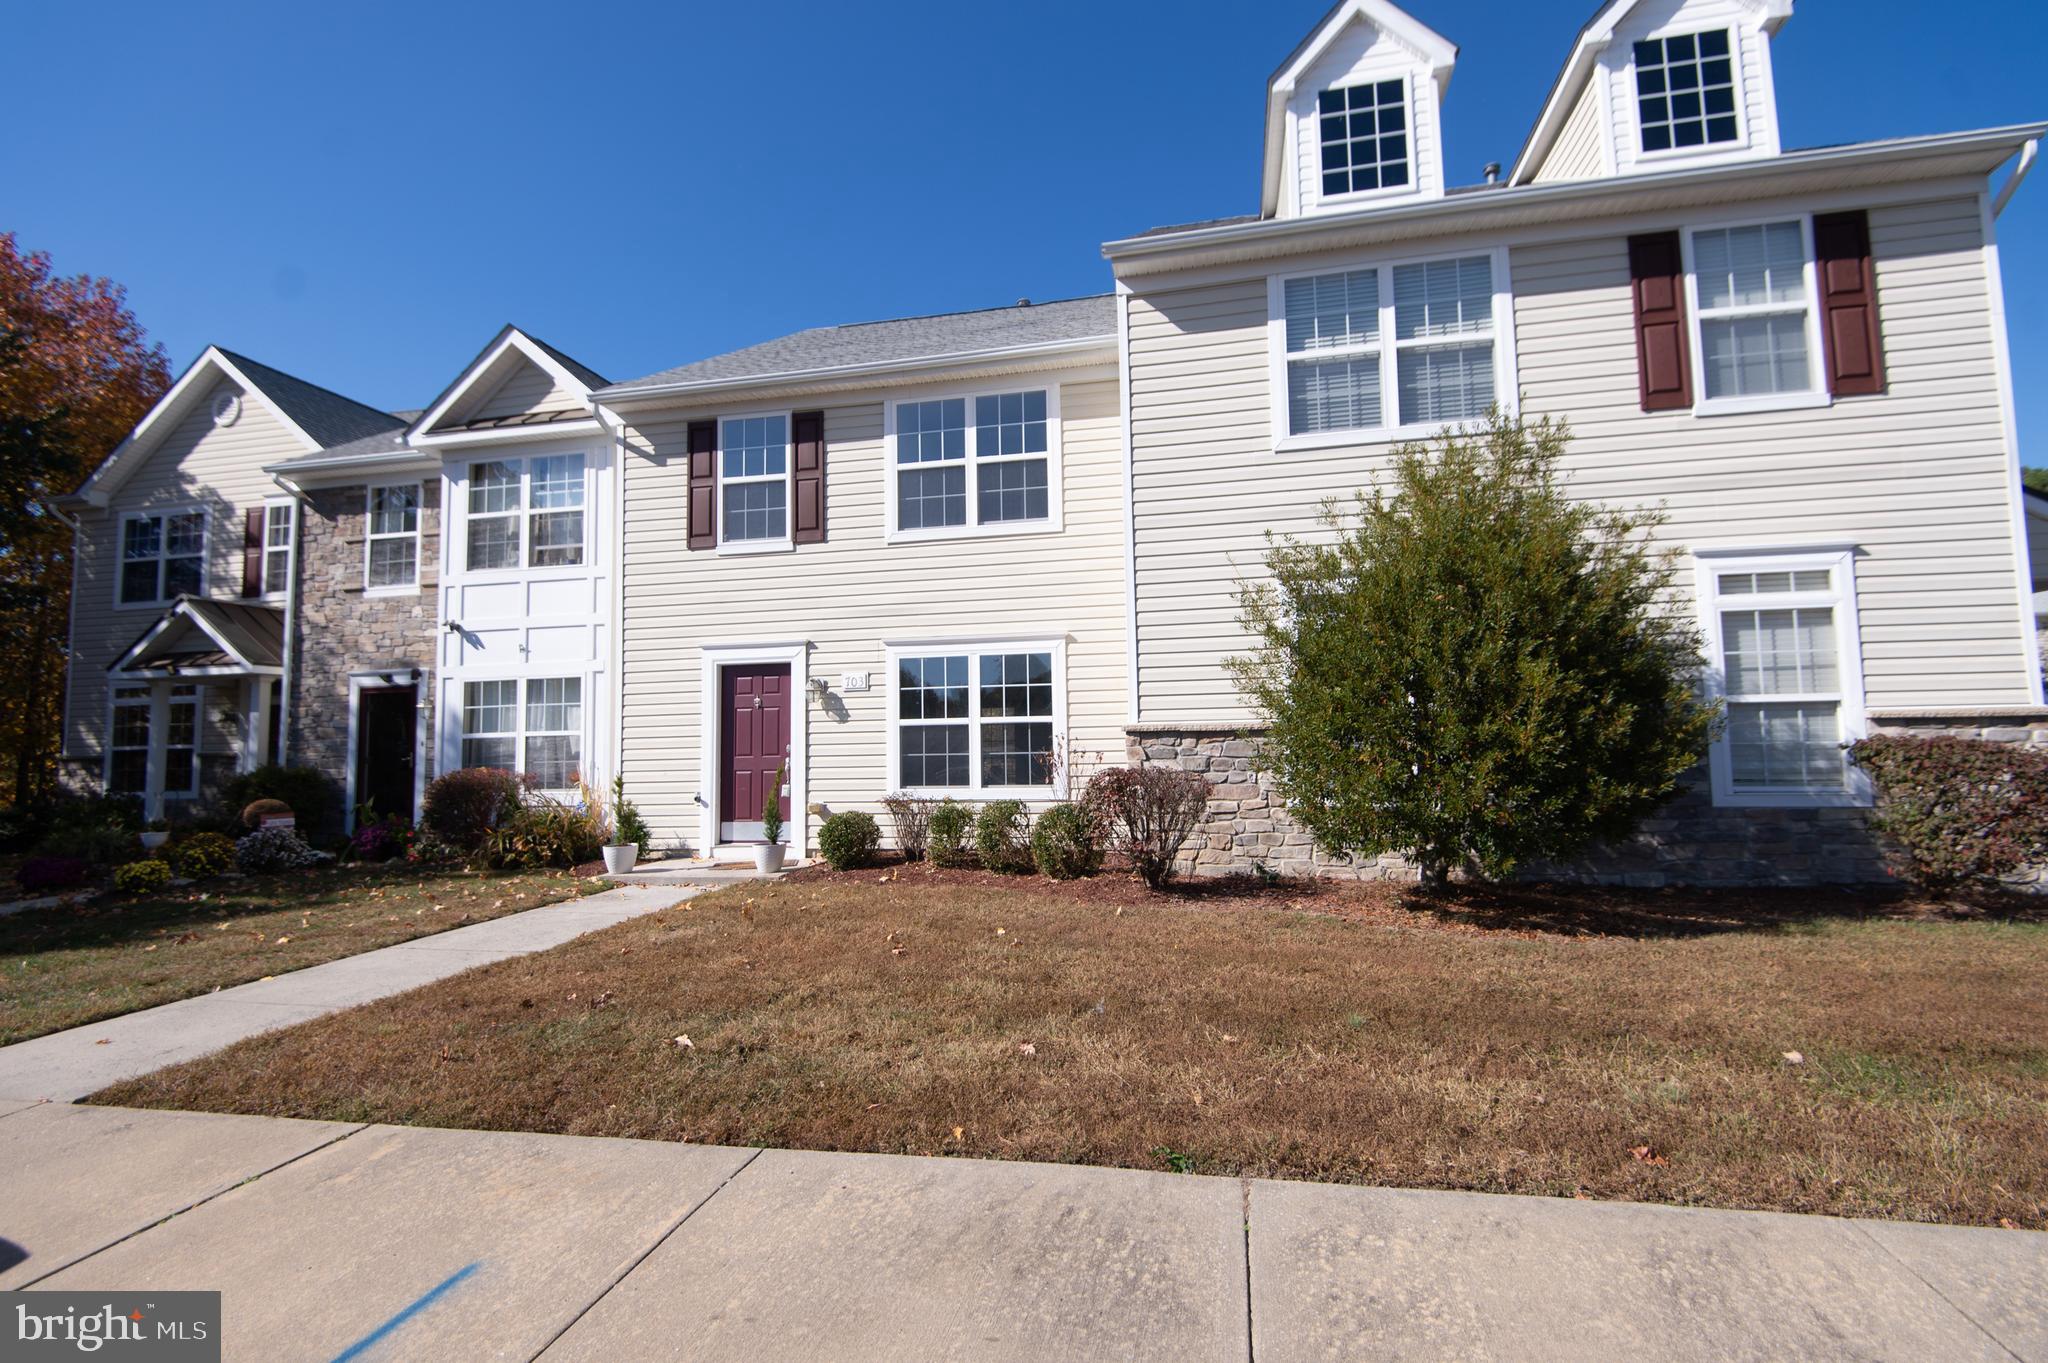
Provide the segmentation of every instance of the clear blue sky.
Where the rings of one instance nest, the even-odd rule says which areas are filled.
[[[63,270],[111,275],[179,367],[213,341],[382,407],[423,405],[505,321],[514,321],[614,378],[629,378],[811,325],[1056,298],[1108,289],[1099,243],[1146,227],[1256,208],[1263,79],[1324,11],[1325,0],[967,4],[661,3],[501,4],[81,4],[34,0],[9,15],[8,130],[0,140],[0,225]],[[1794,147],[2048,119],[2039,3],[2004,0],[1930,7],[1901,0],[1804,0],[1774,48],[1785,144]],[[1446,107],[1447,169],[1454,184],[1476,181],[1486,161],[1511,162],[1592,0],[1414,0],[1407,8],[1463,48]],[[2048,171],[2040,173],[1999,222],[2026,453],[2048,464]]]

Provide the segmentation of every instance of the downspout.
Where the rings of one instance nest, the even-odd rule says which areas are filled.
[[[277,718],[278,741],[276,751],[272,754],[273,766],[286,767],[290,744],[293,703],[294,665],[296,657],[295,626],[299,584],[304,512],[309,499],[303,488],[284,474],[273,472],[273,481],[294,499],[294,538],[290,560],[292,566],[285,598],[279,705],[282,711]]]
[[[1999,191],[1991,209],[1991,215],[1994,220],[2000,216],[2032,168],[2038,156],[2039,138],[2026,140],[2020,152],[2018,163],[2005,184]]]

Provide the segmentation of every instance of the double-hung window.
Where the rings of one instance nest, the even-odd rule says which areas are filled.
[[[487,767],[524,774],[545,790],[572,790],[581,783],[582,679],[575,677],[470,681],[463,685],[461,760],[464,767]]]
[[[467,496],[467,568],[472,571],[573,566],[586,561],[585,484],[586,460],[584,454],[564,454],[520,460],[481,461],[469,465]],[[414,524],[417,528],[417,501],[415,496]]]
[[[1023,643],[952,649],[938,646],[891,649],[896,783],[905,790],[963,793],[1050,794],[1056,781],[1063,715],[1058,678],[1060,655],[1056,645]]]
[[[790,417],[784,413],[728,418],[720,421],[721,543],[775,548],[790,543],[789,516]]]
[[[206,535],[206,513],[200,509],[167,512],[130,514],[123,519],[118,597],[120,604],[160,604],[181,595],[203,594]]]
[[[1482,418],[1503,390],[1500,321],[1505,312],[1504,269],[1494,253],[1286,278],[1279,281],[1276,324],[1287,437],[1302,437],[1349,431],[1414,430]]]
[[[1700,387],[1705,402],[1739,406],[1749,402],[1777,403],[1788,397],[1825,399],[1818,385],[1820,351],[1809,226],[1804,218],[1770,223],[1697,230],[1688,233]]]
[[[149,686],[124,686],[114,688],[105,779],[108,794],[141,795],[147,792],[151,736],[152,699]]]
[[[484,461],[470,464],[467,495],[467,566],[470,571],[511,569],[519,566],[521,559],[521,465],[515,461]]]
[[[1633,53],[1642,151],[1652,153],[1740,141],[1735,75],[1729,31],[1721,30],[1644,40],[1634,43]]]
[[[1057,426],[1056,405],[1050,390],[1039,389],[890,403],[884,444],[893,451],[895,481],[890,529],[891,537],[922,538],[939,534],[1057,528],[1058,483],[1052,452]]]
[[[585,457],[579,453],[535,458],[530,463],[528,499],[528,564],[534,567],[576,566],[584,561]]]
[[[418,580],[420,489],[419,483],[371,487],[368,491],[366,534],[366,587],[371,590],[414,588]]]
[[[1841,804],[1861,802],[1861,780],[1847,762],[1844,745],[1863,735],[1863,704],[1850,553],[1827,552],[1747,557],[1703,556],[1699,561],[1699,582],[1711,647],[1710,675],[1725,704],[1725,729],[1711,757],[1716,802],[1724,804]]]
[[[297,502],[291,498],[275,498],[266,501],[264,508],[263,531],[262,591],[265,596],[284,595],[289,589]]]
[[[168,797],[191,797],[198,793],[199,697],[197,685],[181,684],[170,687],[166,708],[163,794]]]

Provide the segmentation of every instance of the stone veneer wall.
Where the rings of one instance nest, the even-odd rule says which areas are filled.
[[[1864,883],[1889,880],[1866,811],[1854,809],[1734,809],[1713,807],[1703,772],[1624,843],[1603,847],[1568,862],[1528,867],[1528,878],[1633,885],[1753,886]],[[1205,822],[1181,856],[1185,873],[1214,876],[1265,869],[1283,875],[1365,880],[1415,880],[1416,869],[1394,853],[1367,862],[1332,856],[1315,847],[1274,795],[1270,775],[1259,770],[1257,731],[1217,727],[1148,725],[1129,730],[1128,755],[1133,764],[1175,765],[1204,775],[1214,788]],[[1959,736],[2012,745],[2048,746],[2048,710],[1885,713],[1870,716],[1872,732]]]
[[[437,592],[440,524],[440,480],[426,478],[422,490],[419,591],[374,597],[365,593],[367,485],[310,490],[300,512],[299,589],[293,627],[292,694],[288,699],[290,764],[319,768],[345,790],[351,758],[348,748],[350,674],[378,669],[421,668],[418,698],[432,734],[433,676],[438,630]],[[418,757],[432,780],[433,745],[430,741]]]

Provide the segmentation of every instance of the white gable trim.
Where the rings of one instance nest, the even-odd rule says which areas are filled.
[[[128,435],[99,466],[74,495],[89,505],[103,509],[126,478],[154,451],[163,435],[175,427],[191,402],[202,396],[210,385],[201,379],[232,379],[247,395],[255,397],[311,453],[323,448],[288,415],[267,393],[238,369],[215,346],[208,346]]]
[[[437,435],[429,434],[474,388],[508,350],[516,349],[523,357],[540,368],[560,385],[580,394],[586,411],[595,412],[590,397],[591,389],[544,349],[516,328],[508,326],[502,336],[475,358],[436,403],[417,420],[407,433],[408,443],[429,444],[455,439],[474,439],[475,432],[450,432]]]
[[[231,674],[246,672],[277,675],[282,669],[254,664],[228,640],[211,628],[203,616],[191,609],[188,600],[179,600],[174,603],[154,625],[108,668],[110,674],[120,674],[154,642],[181,618],[188,621],[238,664]],[[202,669],[191,669],[195,674]]]

